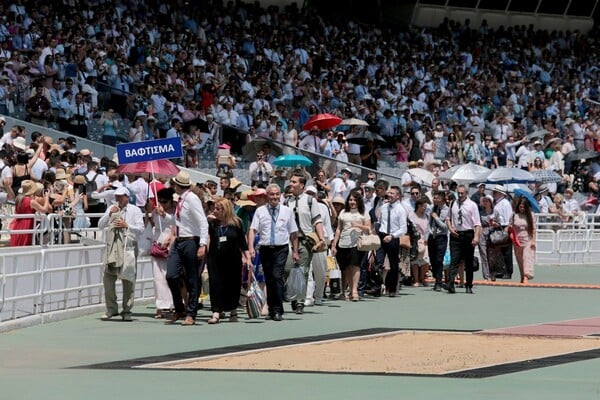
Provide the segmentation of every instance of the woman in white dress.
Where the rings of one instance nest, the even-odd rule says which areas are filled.
[[[164,249],[169,249],[174,237],[175,221],[174,212],[176,204],[173,198],[174,190],[171,188],[164,188],[157,192],[158,205],[154,208],[150,222],[153,226],[152,233],[152,242],[156,242],[158,246]],[[166,279],[167,265],[167,258],[158,256],[151,252],[151,259],[153,271],[156,313],[154,318],[159,319],[164,317],[163,313],[174,308],[173,301],[171,292]]]
[[[298,133],[294,126],[295,121],[292,119],[287,120],[287,130],[284,134],[283,141],[286,145],[283,149],[283,154],[294,154],[296,153],[295,149],[298,145]]]

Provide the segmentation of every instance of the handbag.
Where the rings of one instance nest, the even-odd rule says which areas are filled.
[[[358,238],[357,243],[357,249],[360,251],[373,251],[378,250],[381,246],[381,242],[379,236],[374,234],[365,234],[367,235],[362,235]]]
[[[249,266],[248,271],[248,289],[246,303],[246,310],[249,318],[252,319],[257,318],[261,316],[262,310],[266,302],[266,297],[264,293],[260,287],[256,279],[252,270],[252,266]]]
[[[125,240],[123,256],[123,265],[118,274],[118,278],[122,280],[126,280],[131,282],[135,282],[136,278],[137,266],[137,262],[135,254],[135,244],[131,239],[127,238]]]
[[[306,288],[307,284],[306,279],[304,275],[303,269],[298,265],[300,264],[295,264],[291,269],[287,279],[285,283],[285,288],[284,288],[286,300],[290,301],[293,300],[300,300],[305,298],[306,292]]]
[[[312,249],[316,246],[319,241],[318,234],[315,232],[311,232],[305,236],[305,241],[308,248]],[[319,249],[312,251],[315,252],[320,252],[327,251],[327,247],[324,243],[323,245],[318,248]]]
[[[167,247],[163,247],[158,243],[159,242],[153,241],[151,247],[149,255],[158,258],[167,258],[169,253],[169,248]]]
[[[400,247],[403,248],[407,249],[411,249],[411,241],[410,236],[409,234],[405,234],[400,237]]]
[[[491,232],[489,236],[490,240],[490,242],[494,245],[503,245],[508,243],[510,239],[509,236],[508,232],[507,232],[503,229],[496,229]]]
[[[475,272],[479,271],[480,265],[479,258],[477,257],[473,257],[473,272]]]
[[[368,273],[367,275],[368,279],[368,283],[371,288],[376,287],[374,288],[379,288],[383,283],[383,278],[380,272],[380,270],[375,264],[375,253],[370,253],[368,261]]]

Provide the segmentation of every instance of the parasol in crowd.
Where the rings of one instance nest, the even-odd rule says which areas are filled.
[[[350,126],[369,126],[369,124],[365,121],[360,119],[354,118],[351,118],[342,120],[339,125]]]
[[[469,184],[473,182],[482,180],[490,173],[490,169],[487,168],[474,163],[470,163],[466,164],[458,165],[452,167],[445,171],[439,176],[441,180],[449,181],[453,181],[459,184]]]
[[[320,130],[324,130],[332,128],[338,126],[342,121],[342,119],[334,115],[326,113],[318,114],[310,118],[302,127],[303,130],[309,130],[314,127],[318,128]]]
[[[368,141],[372,141],[379,144],[386,145],[387,141],[380,135],[370,131],[361,131],[363,132],[353,133],[346,135],[346,140],[351,143],[354,143],[364,145]]]
[[[282,155],[278,157],[274,160],[272,164],[276,166],[287,167],[304,166],[308,166],[312,165],[312,161],[308,158],[306,156],[293,154],[286,155]]]
[[[536,181],[536,178],[529,172],[523,170],[519,168],[505,167],[500,167],[493,170],[484,179],[486,183],[504,184],[513,183],[532,183]]]
[[[257,138],[244,145],[242,149],[242,153],[245,160],[250,161],[256,161],[256,153],[262,150],[264,145],[268,143],[270,147],[270,154],[277,156],[281,155],[283,153],[282,148],[271,140],[263,138]]]

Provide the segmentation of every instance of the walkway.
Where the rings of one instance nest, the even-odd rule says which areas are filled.
[[[352,331],[400,329],[478,331],[599,317],[598,300],[600,291],[591,289],[536,287],[532,285],[524,287],[497,285],[476,285],[476,295],[436,293],[429,288],[403,288],[398,298],[367,299],[356,304],[330,300],[325,306],[307,308],[304,316],[286,313],[284,322],[242,319],[239,323],[223,323],[213,326],[205,324],[210,314],[206,309],[200,313],[200,325],[191,327],[167,326],[154,318],[151,306],[136,306],[133,323],[99,321],[101,313],[14,331],[0,335],[0,399],[106,399],[114,396],[131,399],[164,399],[200,397],[215,399],[253,398],[276,399],[338,398],[343,399],[506,399],[597,399],[600,391],[600,359],[593,357],[531,369],[477,379],[458,377],[349,375],[344,374],[141,370],[124,368],[132,360],[142,358],[161,360],[177,353],[194,353],[219,348],[325,335],[338,335]],[[557,267],[539,266],[536,270],[535,284],[564,282],[579,285],[600,283],[600,267]],[[403,353],[412,352],[410,348],[399,347],[388,351],[401,364]],[[110,363],[118,369],[87,368],[93,364]],[[460,352],[462,348],[448,347],[447,352]]]

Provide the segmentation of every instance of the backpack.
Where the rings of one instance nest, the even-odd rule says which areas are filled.
[[[85,188],[85,192],[87,195],[88,201],[88,205],[95,205],[99,203],[99,199],[92,199],[91,194],[95,191],[97,191],[98,187],[96,182],[96,178],[97,178],[99,174],[97,172],[96,174],[90,181],[87,177],[87,175],[83,175],[86,181]]]

